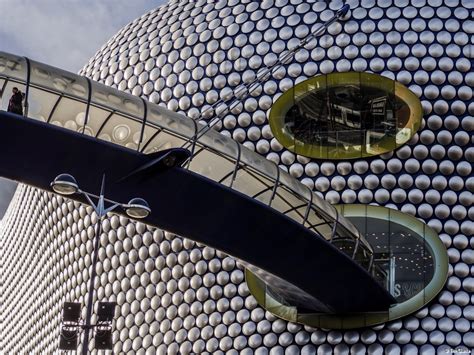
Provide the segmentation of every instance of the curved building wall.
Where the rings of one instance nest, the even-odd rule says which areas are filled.
[[[433,302],[415,314],[377,327],[346,331],[313,329],[278,319],[259,307],[248,291],[241,268],[236,260],[209,248],[113,215],[104,222],[96,291],[100,300],[117,300],[119,305],[114,326],[115,353],[193,352],[320,353],[388,354],[409,353],[442,353],[459,347],[469,349],[474,347],[472,294],[474,290],[474,252],[472,195],[474,181],[472,177],[474,112],[472,93],[474,78],[472,71],[473,45],[472,1],[464,0],[365,0],[347,2],[353,7],[348,19],[331,26],[328,33],[298,53],[292,63],[277,71],[263,87],[224,119],[220,131],[272,160],[333,203],[373,203],[398,209],[422,219],[437,231],[448,249],[450,261],[449,276],[445,288]],[[146,14],[124,28],[103,47],[82,71],[84,75],[194,117],[231,88],[252,79],[255,72],[275,60],[283,50],[294,45],[318,23],[327,19],[343,4],[339,1],[330,2],[290,0],[230,1],[174,1]],[[58,347],[61,305],[65,300],[85,302],[92,241],[91,209],[27,187],[20,186],[2,223],[2,309],[1,349],[7,353],[32,352],[51,352]],[[423,127],[407,144],[394,152],[370,159],[337,162],[312,160],[286,151],[272,135],[267,119],[272,103],[294,84],[317,74],[350,70],[375,72],[400,81],[420,97],[424,111]]]

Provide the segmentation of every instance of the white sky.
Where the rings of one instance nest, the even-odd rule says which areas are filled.
[[[145,13],[163,4],[166,0],[0,0],[0,51],[25,56],[35,60],[73,72],[77,72],[81,69],[103,44],[124,26]],[[10,201],[16,185],[0,177],[0,219]]]
[[[87,62],[104,43],[128,23],[139,17],[149,10],[157,7],[165,1],[161,0],[0,0],[0,50],[26,56],[39,61],[68,70],[76,72]]]

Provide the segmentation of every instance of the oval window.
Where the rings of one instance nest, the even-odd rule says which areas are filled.
[[[245,273],[248,286],[250,291],[260,305],[278,317],[291,321],[315,327],[334,329],[347,329],[371,326],[400,318],[415,312],[430,302],[443,288],[448,275],[448,257],[446,249],[435,231],[425,224],[414,217],[392,209],[377,206],[349,204],[335,206],[344,217],[348,219],[355,225],[370,244],[373,250],[373,260],[372,277],[384,286],[397,302],[384,312],[372,312],[351,314],[315,313],[291,304],[268,283],[247,269]],[[344,253],[344,243],[334,245]],[[328,267],[337,267],[337,265],[328,265]],[[327,284],[320,287],[329,287]]]
[[[418,97],[402,84],[377,74],[354,72],[347,72],[316,76],[298,84],[284,93],[273,105],[270,114],[270,127],[277,140],[290,151],[301,155],[318,159],[352,159],[368,157],[383,154],[393,150],[406,143],[420,128],[423,111]]]

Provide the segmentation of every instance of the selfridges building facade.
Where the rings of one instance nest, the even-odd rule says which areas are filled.
[[[474,251],[472,193],[474,187],[472,133],[474,126],[473,20],[474,2],[467,0],[348,0],[351,9],[344,19],[331,25],[324,35],[311,42],[231,112],[215,128],[276,163],[333,204],[372,204],[397,209],[422,220],[436,231],[449,252],[448,278],[438,297],[415,313],[377,326],[345,330],[318,329],[280,319],[259,306],[249,290],[241,263],[217,250],[122,217],[111,215],[103,224],[96,283],[97,300],[118,301],[113,337],[114,353],[153,353],[360,354],[424,354],[470,352],[474,347]],[[201,1],[171,1],[129,24],[100,49],[80,74],[194,118],[229,90],[253,78],[256,72],[303,39],[344,4],[339,1],[266,0],[260,1],[241,0]],[[57,351],[63,301],[85,302],[91,259],[93,225],[97,218],[90,207],[20,184],[1,225],[2,304],[1,351],[8,354],[31,353],[51,353]],[[421,126],[409,141],[390,153],[359,159],[341,160],[309,158],[287,150],[273,134],[269,121],[271,107],[282,94],[304,80],[318,75],[351,71],[376,73],[402,83],[420,98],[423,111]]]

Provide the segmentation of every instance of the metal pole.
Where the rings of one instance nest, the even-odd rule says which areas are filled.
[[[96,275],[96,266],[98,259],[98,251],[99,247],[100,237],[102,233],[102,222],[105,215],[104,210],[104,194],[105,174],[102,179],[101,191],[97,207],[95,210],[98,216],[98,220],[96,225],[94,245],[93,254],[93,259],[91,267],[91,275],[89,287],[87,308],[86,321],[84,329],[83,343],[82,350],[82,355],[87,355],[89,343],[89,331],[91,327],[91,320],[93,307],[93,303],[94,283]]]

